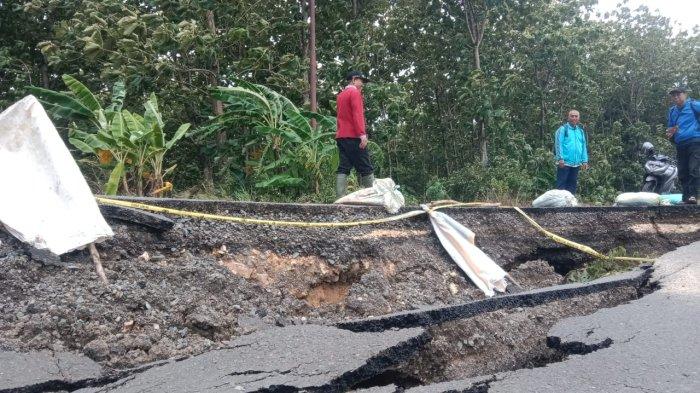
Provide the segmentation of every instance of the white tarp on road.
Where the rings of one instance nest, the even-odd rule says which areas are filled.
[[[485,295],[490,297],[495,295],[495,291],[506,292],[507,282],[505,278],[508,274],[487,255],[475,245],[475,236],[473,232],[446,214],[431,209],[426,205],[422,205],[423,210],[428,214],[435,232],[441,243],[450,256],[476,286],[483,291]],[[384,206],[389,213],[397,213],[406,201],[391,178],[375,180],[373,187],[362,189],[338,199],[335,203],[340,204],[360,204]],[[416,213],[413,211],[406,214]]]
[[[437,211],[432,211],[426,206],[422,206],[428,213],[435,232],[444,248],[455,262],[465,273],[476,286],[483,291],[485,295],[490,297],[495,295],[495,291],[506,292],[507,283],[505,278],[508,274],[487,255],[475,245],[475,234],[470,230],[444,213]]]
[[[405,200],[394,181],[391,178],[375,179],[372,187],[361,189],[338,199],[333,203],[340,204],[349,204],[370,205],[383,206],[390,213],[396,213],[405,205]]]
[[[46,249],[58,255],[113,236],[113,232],[102,216],[92,193],[74,160],[42,106],[34,96],[27,96],[0,114],[0,221],[14,236],[38,249]]]

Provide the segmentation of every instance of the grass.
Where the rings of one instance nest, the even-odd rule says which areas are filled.
[[[602,258],[596,259],[588,263],[582,268],[570,271],[566,276],[567,282],[587,282],[616,273],[630,270],[642,264],[642,262],[636,261],[625,261],[615,260],[612,258],[629,256],[638,257],[643,257],[640,255],[629,255],[624,247],[616,247],[606,254],[606,258]]]

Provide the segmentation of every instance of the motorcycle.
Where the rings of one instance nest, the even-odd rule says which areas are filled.
[[[643,192],[651,192],[659,194],[669,194],[674,188],[678,173],[677,169],[670,157],[660,154],[656,154],[653,145],[649,142],[645,142],[642,146],[642,151],[647,161],[644,166],[645,172],[644,181],[641,190]]]

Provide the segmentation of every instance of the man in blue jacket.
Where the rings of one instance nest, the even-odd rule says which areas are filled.
[[[669,109],[668,118],[668,127],[666,133],[667,137],[676,145],[677,152],[678,176],[681,183],[684,203],[691,204],[697,204],[698,192],[700,185],[700,103],[686,96],[690,90],[684,87],[674,87],[669,92],[673,106]]]
[[[567,123],[558,128],[555,134],[555,153],[557,164],[556,188],[562,190],[567,190],[573,194],[576,194],[578,173],[580,168],[588,169],[588,153],[586,137],[583,129],[579,123],[580,119],[580,113],[573,109],[568,112],[567,119]]]

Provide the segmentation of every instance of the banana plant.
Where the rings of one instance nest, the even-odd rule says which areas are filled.
[[[219,87],[212,90],[212,96],[226,104],[225,113],[214,119],[215,129],[228,128],[247,128],[253,131],[243,145],[249,150],[257,152],[255,159],[245,162],[252,167],[256,187],[264,189],[312,187],[316,193],[320,193],[320,181],[328,169],[336,152],[333,136],[335,129],[335,119],[330,117],[303,111],[297,107],[287,98],[271,89],[264,86],[236,80],[234,87]],[[312,119],[316,120],[317,126],[313,127],[311,123]]]
[[[118,82],[114,84],[111,104],[104,109],[87,87],[69,75],[64,75],[63,79],[71,93],[63,93],[34,87],[30,89],[39,99],[48,111],[56,117],[72,120],[69,130],[69,142],[84,154],[95,154],[102,165],[110,165],[113,157],[115,162],[103,191],[108,195],[116,195],[120,184],[126,193],[130,192],[128,177],[129,169],[133,174],[132,178],[137,195],[142,196],[145,190],[144,183],[147,167],[151,167],[153,173],[148,176],[151,190],[163,188],[163,177],[175,169],[174,165],[163,172],[163,161],[165,154],[186,134],[190,124],[181,125],[170,140],[165,141],[164,124],[158,105],[156,96],[152,94],[144,105],[145,110],[142,116],[123,109],[125,90],[123,82]]]
[[[308,176],[316,194],[320,194],[320,186],[322,178],[330,172],[337,165],[338,157],[338,152],[334,140],[336,124],[334,118],[305,111],[297,113],[289,113],[288,115],[290,126],[301,138],[300,143],[296,150],[296,155],[300,163],[306,172]],[[318,125],[314,128],[308,120],[315,120]]]
[[[164,178],[175,169],[176,164],[163,171],[163,164],[165,155],[187,132],[190,127],[189,123],[181,124],[171,138],[167,141],[164,129],[165,125],[160,112],[155,94],[151,94],[148,101],[144,104],[145,110],[144,115],[133,114],[125,110],[122,112],[128,132],[136,146],[135,157],[137,163],[136,170],[136,183],[137,191],[142,196],[144,191],[144,169],[147,163],[151,167],[152,173],[149,177],[151,191],[161,189],[164,183]]]
[[[116,160],[103,191],[108,195],[115,195],[124,176],[126,164],[129,157],[129,151],[123,147],[129,145],[128,139],[124,137],[124,124],[121,113],[126,91],[123,81],[114,84],[112,92],[112,101],[105,110],[90,90],[83,84],[72,76],[66,74],[61,77],[71,93],[53,91],[37,87],[30,87],[29,91],[36,96],[53,117],[66,119],[72,121],[69,130],[69,142],[80,151],[86,154],[95,154],[101,162],[108,164],[104,157],[111,156]],[[109,151],[109,156],[103,153]]]

